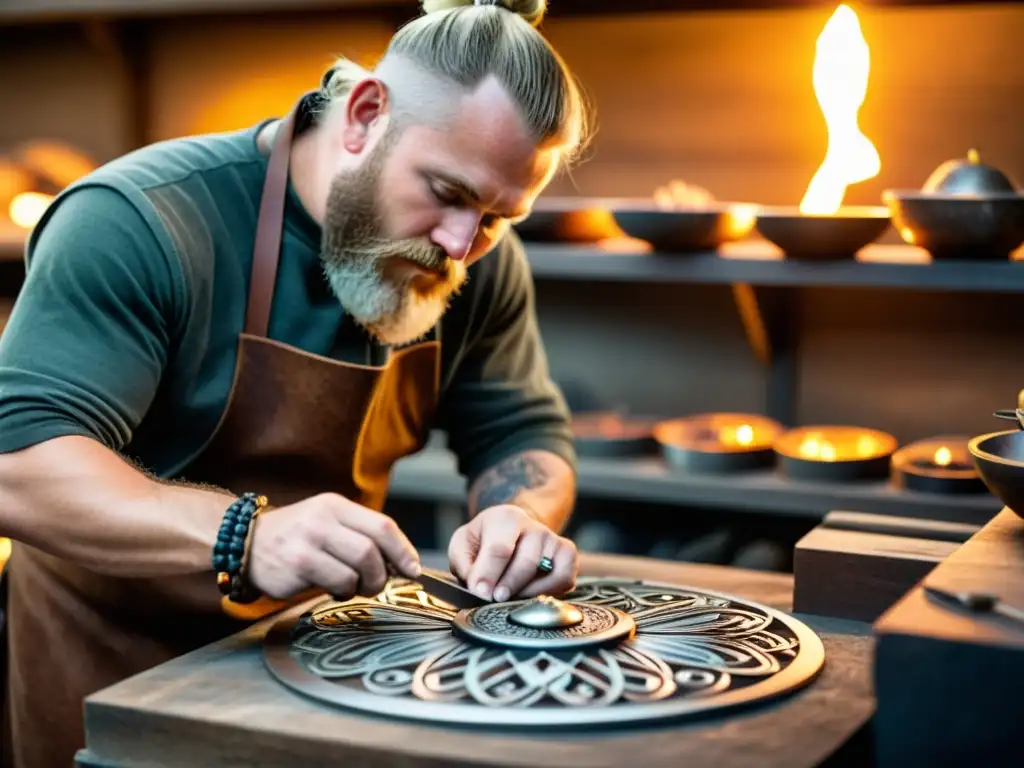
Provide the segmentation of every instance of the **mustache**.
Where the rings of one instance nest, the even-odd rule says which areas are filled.
[[[402,240],[369,239],[368,238],[355,247],[346,248],[347,256],[378,262],[397,257],[414,263],[432,271],[447,272],[450,268],[450,259],[444,249],[424,238],[413,238]]]

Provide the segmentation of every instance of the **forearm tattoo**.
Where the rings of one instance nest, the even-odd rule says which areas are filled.
[[[475,484],[475,506],[478,511],[494,506],[512,502],[521,492],[536,489],[546,484],[550,478],[541,462],[528,456],[518,455],[505,460],[483,474]]]

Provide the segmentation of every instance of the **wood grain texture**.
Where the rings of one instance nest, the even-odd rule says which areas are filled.
[[[964,543],[981,530],[982,526],[955,522],[949,522],[933,519],[910,519],[894,516],[837,510],[828,513],[822,523],[822,527],[838,531],[859,531],[949,542]]]
[[[883,533],[832,529],[823,525],[812,530],[797,542],[794,553],[794,609],[801,612],[869,622],[874,621],[947,557],[957,550],[959,543]]]
[[[288,766],[353,765],[395,768],[409,766],[565,766],[677,766],[684,763],[721,766],[817,766],[861,726],[873,710],[868,674],[872,641],[863,623],[813,620],[826,645],[827,660],[823,673],[809,688],[777,703],[686,725],[663,726],[632,732],[511,735],[397,723],[333,710],[281,688],[264,670],[259,643],[265,624],[118,684],[86,700],[89,758],[94,764],[164,768],[204,765]],[[788,576],[715,567],[665,563],[651,559],[584,555],[584,573],[638,577],[721,590],[786,610],[790,604],[792,583]]]

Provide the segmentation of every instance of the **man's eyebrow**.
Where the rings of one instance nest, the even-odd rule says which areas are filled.
[[[481,196],[473,186],[466,180],[442,171],[430,171],[430,175],[450,186],[456,188],[469,198],[477,202],[481,201]]]
[[[428,172],[434,178],[458,190],[464,195],[475,202],[481,202],[481,196],[469,181],[441,170],[433,170]],[[524,218],[529,215],[529,211],[522,211],[521,210],[504,212],[494,211],[490,212],[497,215],[501,218],[514,220]]]

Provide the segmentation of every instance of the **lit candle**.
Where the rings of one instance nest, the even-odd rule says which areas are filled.
[[[654,437],[661,444],[663,454],[670,464],[693,471],[723,472],[769,466],[774,459],[772,448],[775,439],[782,431],[781,425],[770,419],[751,414],[711,413],[692,416],[660,423],[655,427]]]
[[[801,442],[799,450],[800,456],[807,459],[822,461],[835,461],[837,454],[835,445],[825,438],[818,435],[811,435]]]
[[[753,426],[746,423],[733,427],[728,426],[721,428],[718,432],[718,440],[725,446],[732,446],[743,447],[750,446],[754,441],[755,435]]]
[[[776,441],[775,448],[786,474],[803,479],[828,480],[849,480],[884,476],[888,467],[889,458],[898,446],[895,439],[885,433],[857,427],[839,426],[817,426],[793,429],[783,435]]]
[[[969,457],[966,437],[950,437],[946,436],[912,443],[897,451],[892,458],[892,480],[895,485],[910,490],[937,493],[965,493],[984,492],[985,486]]]

